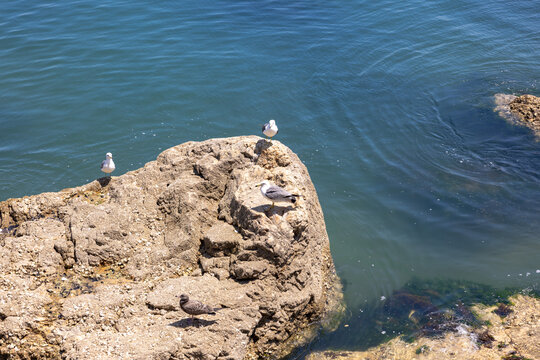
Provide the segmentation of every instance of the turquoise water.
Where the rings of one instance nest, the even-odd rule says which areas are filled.
[[[203,1],[149,3],[140,1],[64,1],[57,4],[32,1],[5,1],[0,4],[0,200],[80,185],[101,176],[98,166],[107,150],[114,154],[118,175],[140,167],[165,149],[186,141],[259,133],[261,124],[274,117],[281,129],[276,138],[292,148],[307,165],[324,210],[335,264],[345,285],[349,330],[342,330],[339,338],[321,334],[320,345],[361,349],[364,340],[353,333],[363,326],[358,311],[369,311],[413,278],[468,280],[496,287],[539,288],[540,268],[540,144],[527,129],[512,126],[493,112],[494,93],[539,94],[540,26],[536,1],[332,1],[317,3],[310,1]]]

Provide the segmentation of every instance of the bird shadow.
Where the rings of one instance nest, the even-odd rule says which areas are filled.
[[[261,139],[257,141],[255,148],[255,152],[258,154],[259,154],[264,151],[271,147],[273,145],[271,141],[266,139]]]
[[[289,205],[290,206],[276,206],[271,210],[270,211],[271,205],[258,205],[260,206],[252,207],[251,210],[263,213],[269,217],[275,214],[282,216],[288,212],[292,210],[295,210],[295,208]]]
[[[101,187],[105,187],[110,184],[111,178],[110,176],[109,176],[105,177],[102,177],[97,179]]]
[[[216,323],[216,320],[208,320],[200,319],[196,318],[192,320],[191,318],[185,318],[170,324],[168,325],[171,326],[179,328],[196,327],[200,327],[201,325],[204,327],[212,325]]]

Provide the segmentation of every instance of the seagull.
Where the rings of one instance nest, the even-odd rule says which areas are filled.
[[[101,163],[101,171],[102,171],[106,173],[110,173],[114,171],[115,170],[115,166],[114,162],[112,158],[112,155],[109,151],[106,155],[106,159]]]
[[[264,125],[263,124],[262,130],[263,134],[269,138],[271,138],[277,134],[279,130],[275,122],[275,120],[269,120],[269,122]]]
[[[276,202],[289,202],[294,204],[301,195],[291,193],[280,187],[275,185],[271,185],[268,180],[264,180],[263,182],[257,185],[261,187],[260,191],[264,197],[272,201],[272,206],[268,209],[271,210],[274,206]]]
[[[206,314],[215,315],[217,310],[222,310],[222,308],[213,308],[198,301],[194,300],[190,300],[188,295],[184,294],[180,294],[180,306],[182,310],[191,316],[192,323],[195,315],[199,315]]]

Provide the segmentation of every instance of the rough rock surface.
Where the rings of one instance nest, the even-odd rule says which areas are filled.
[[[497,107],[495,109],[502,116],[511,122],[529,127],[534,132],[537,137],[540,137],[540,98],[532,95],[512,96],[514,95],[497,94],[495,97]]]
[[[460,327],[454,332],[449,332],[441,337],[422,337],[412,343],[408,343],[398,338],[366,351],[353,352],[349,351],[326,351],[313,353],[308,356],[306,360],[375,360],[398,359],[402,360],[413,359],[452,360],[457,359],[480,360],[499,360],[504,359],[513,360],[540,359],[540,299],[519,295],[511,299],[513,304],[510,308],[511,312],[501,313],[495,306],[487,307],[483,305],[478,305],[472,308],[487,324],[480,329],[473,330],[465,326]]]
[[[271,142],[252,136],[186,143],[166,150],[142,168],[111,179],[103,178],[81,187],[0,202],[0,358],[21,359],[237,359],[262,357],[276,358],[284,355],[312,334],[314,325],[340,307],[341,290],[334,269],[322,213],[315,190],[305,167],[292,151],[277,141]],[[269,203],[254,186],[265,178],[289,190],[303,195],[295,207],[276,207],[268,212]],[[182,292],[213,307],[225,307],[214,316],[204,315],[193,325],[179,307],[179,296]]]

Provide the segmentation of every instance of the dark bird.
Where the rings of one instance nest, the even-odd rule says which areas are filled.
[[[222,308],[213,308],[207,305],[195,300],[190,300],[188,295],[182,294],[180,297],[180,306],[183,311],[191,316],[192,321],[193,323],[194,316],[199,315],[206,314],[215,315],[217,310],[222,310]]]

